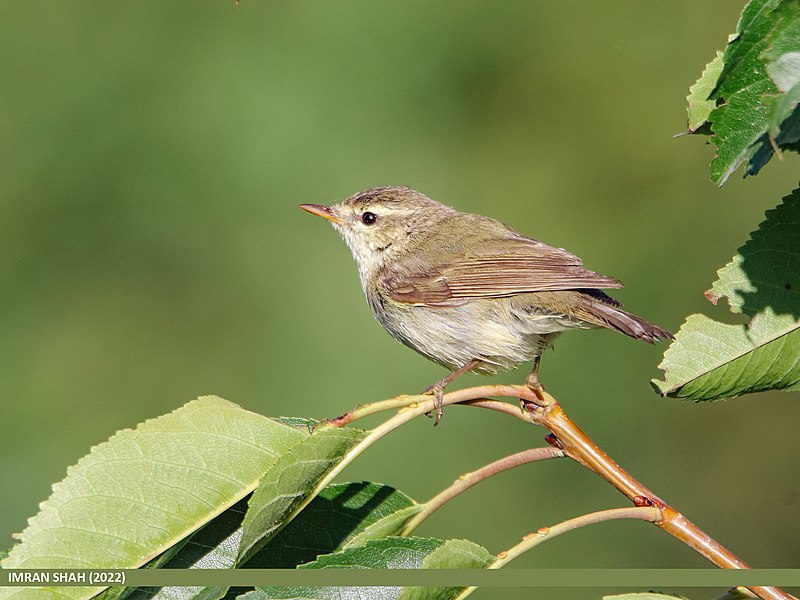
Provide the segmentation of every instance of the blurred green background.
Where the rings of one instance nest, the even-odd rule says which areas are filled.
[[[743,2],[470,2],[272,1],[223,2],[7,3],[0,4],[0,135],[3,155],[0,165],[0,390],[3,397],[0,535],[7,547],[71,463],[118,430],[170,411],[199,395],[216,394],[266,415],[336,416],[355,404],[422,390],[445,372],[392,340],[370,316],[348,249],[328,225],[295,208],[301,202],[327,203],[374,185],[406,184],[466,211],[488,214],[527,234],[581,255],[588,267],[626,282],[617,296],[629,309],[675,332],[691,311],[726,317],[701,295],[769,208],[797,185],[797,157],[775,160],[761,175],[717,189],[707,178],[713,150],[700,139],[671,137],[684,129],[686,92],[735,26]],[[566,334],[543,360],[541,378],[573,418],[624,467],[755,567],[796,567],[800,540],[795,398],[788,394],[761,395],[702,406],[658,398],[648,385],[666,345],[652,347],[606,331]],[[469,538],[496,552],[514,544],[524,533],[590,511],[627,504],[622,496],[580,466],[563,461],[517,468],[471,490],[419,529],[419,535]],[[345,479],[382,481],[424,501],[466,470],[541,442],[543,433],[499,415],[453,407],[436,430],[425,419],[389,436],[346,471]],[[601,525],[558,538],[514,563],[521,567],[704,567],[706,561],[654,527],[626,522]],[[494,380],[522,382],[529,366]],[[483,382],[472,375],[458,385]]]

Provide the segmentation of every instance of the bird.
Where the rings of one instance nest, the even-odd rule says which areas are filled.
[[[577,255],[526,236],[490,217],[462,212],[405,186],[384,186],[361,191],[334,205],[300,204],[300,208],[330,221],[349,247],[356,262],[362,289],[375,317],[393,338],[451,372],[423,392],[434,395],[437,425],[442,417],[442,400],[445,387],[467,371],[490,376],[528,362],[534,363],[525,384],[535,392],[543,390],[538,373],[542,354],[560,333],[573,329],[606,328],[649,343],[674,338],[670,332],[622,309],[621,304],[602,290],[623,288],[621,281],[586,269]]]

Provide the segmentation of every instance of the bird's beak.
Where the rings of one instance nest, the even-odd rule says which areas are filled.
[[[322,217],[335,223],[341,223],[342,219],[333,214],[333,211],[331,206],[315,204],[302,204],[298,207],[314,215]]]

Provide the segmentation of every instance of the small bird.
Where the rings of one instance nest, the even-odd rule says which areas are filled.
[[[672,338],[671,333],[621,309],[619,303],[601,290],[624,287],[618,280],[587,270],[577,256],[520,234],[500,222],[484,216],[460,212],[407,187],[394,186],[368,189],[333,205],[301,204],[300,208],[330,221],[349,246],[358,268],[362,288],[375,317],[394,338],[432,361],[450,369],[451,373],[425,390],[435,396],[436,425],[441,418],[444,387],[468,370],[488,375],[511,369],[523,362],[533,361],[533,368],[526,382],[531,389],[542,391],[537,374],[541,355],[559,333],[570,329],[607,328],[650,343],[662,338]]]

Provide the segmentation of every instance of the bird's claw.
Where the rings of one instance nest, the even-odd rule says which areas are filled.
[[[523,413],[527,413],[534,412],[537,408],[541,408],[546,402],[544,395],[544,386],[538,381],[538,377],[533,374],[526,380],[526,385],[533,393],[536,397],[537,401],[520,398],[520,408]]]
[[[432,394],[434,397],[435,417],[434,426],[437,426],[441,420],[443,412],[443,401],[444,387],[441,383],[437,383],[423,390],[423,394]],[[425,414],[430,418],[433,411],[431,411]]]
[[[545,390],[544,386],[539,382],[538,375],[538,369],[534,369],[534,370],[528,377],[526,381],[526,385],[534,394],[540,402],[544,402],[545,400],[543,393]]]

